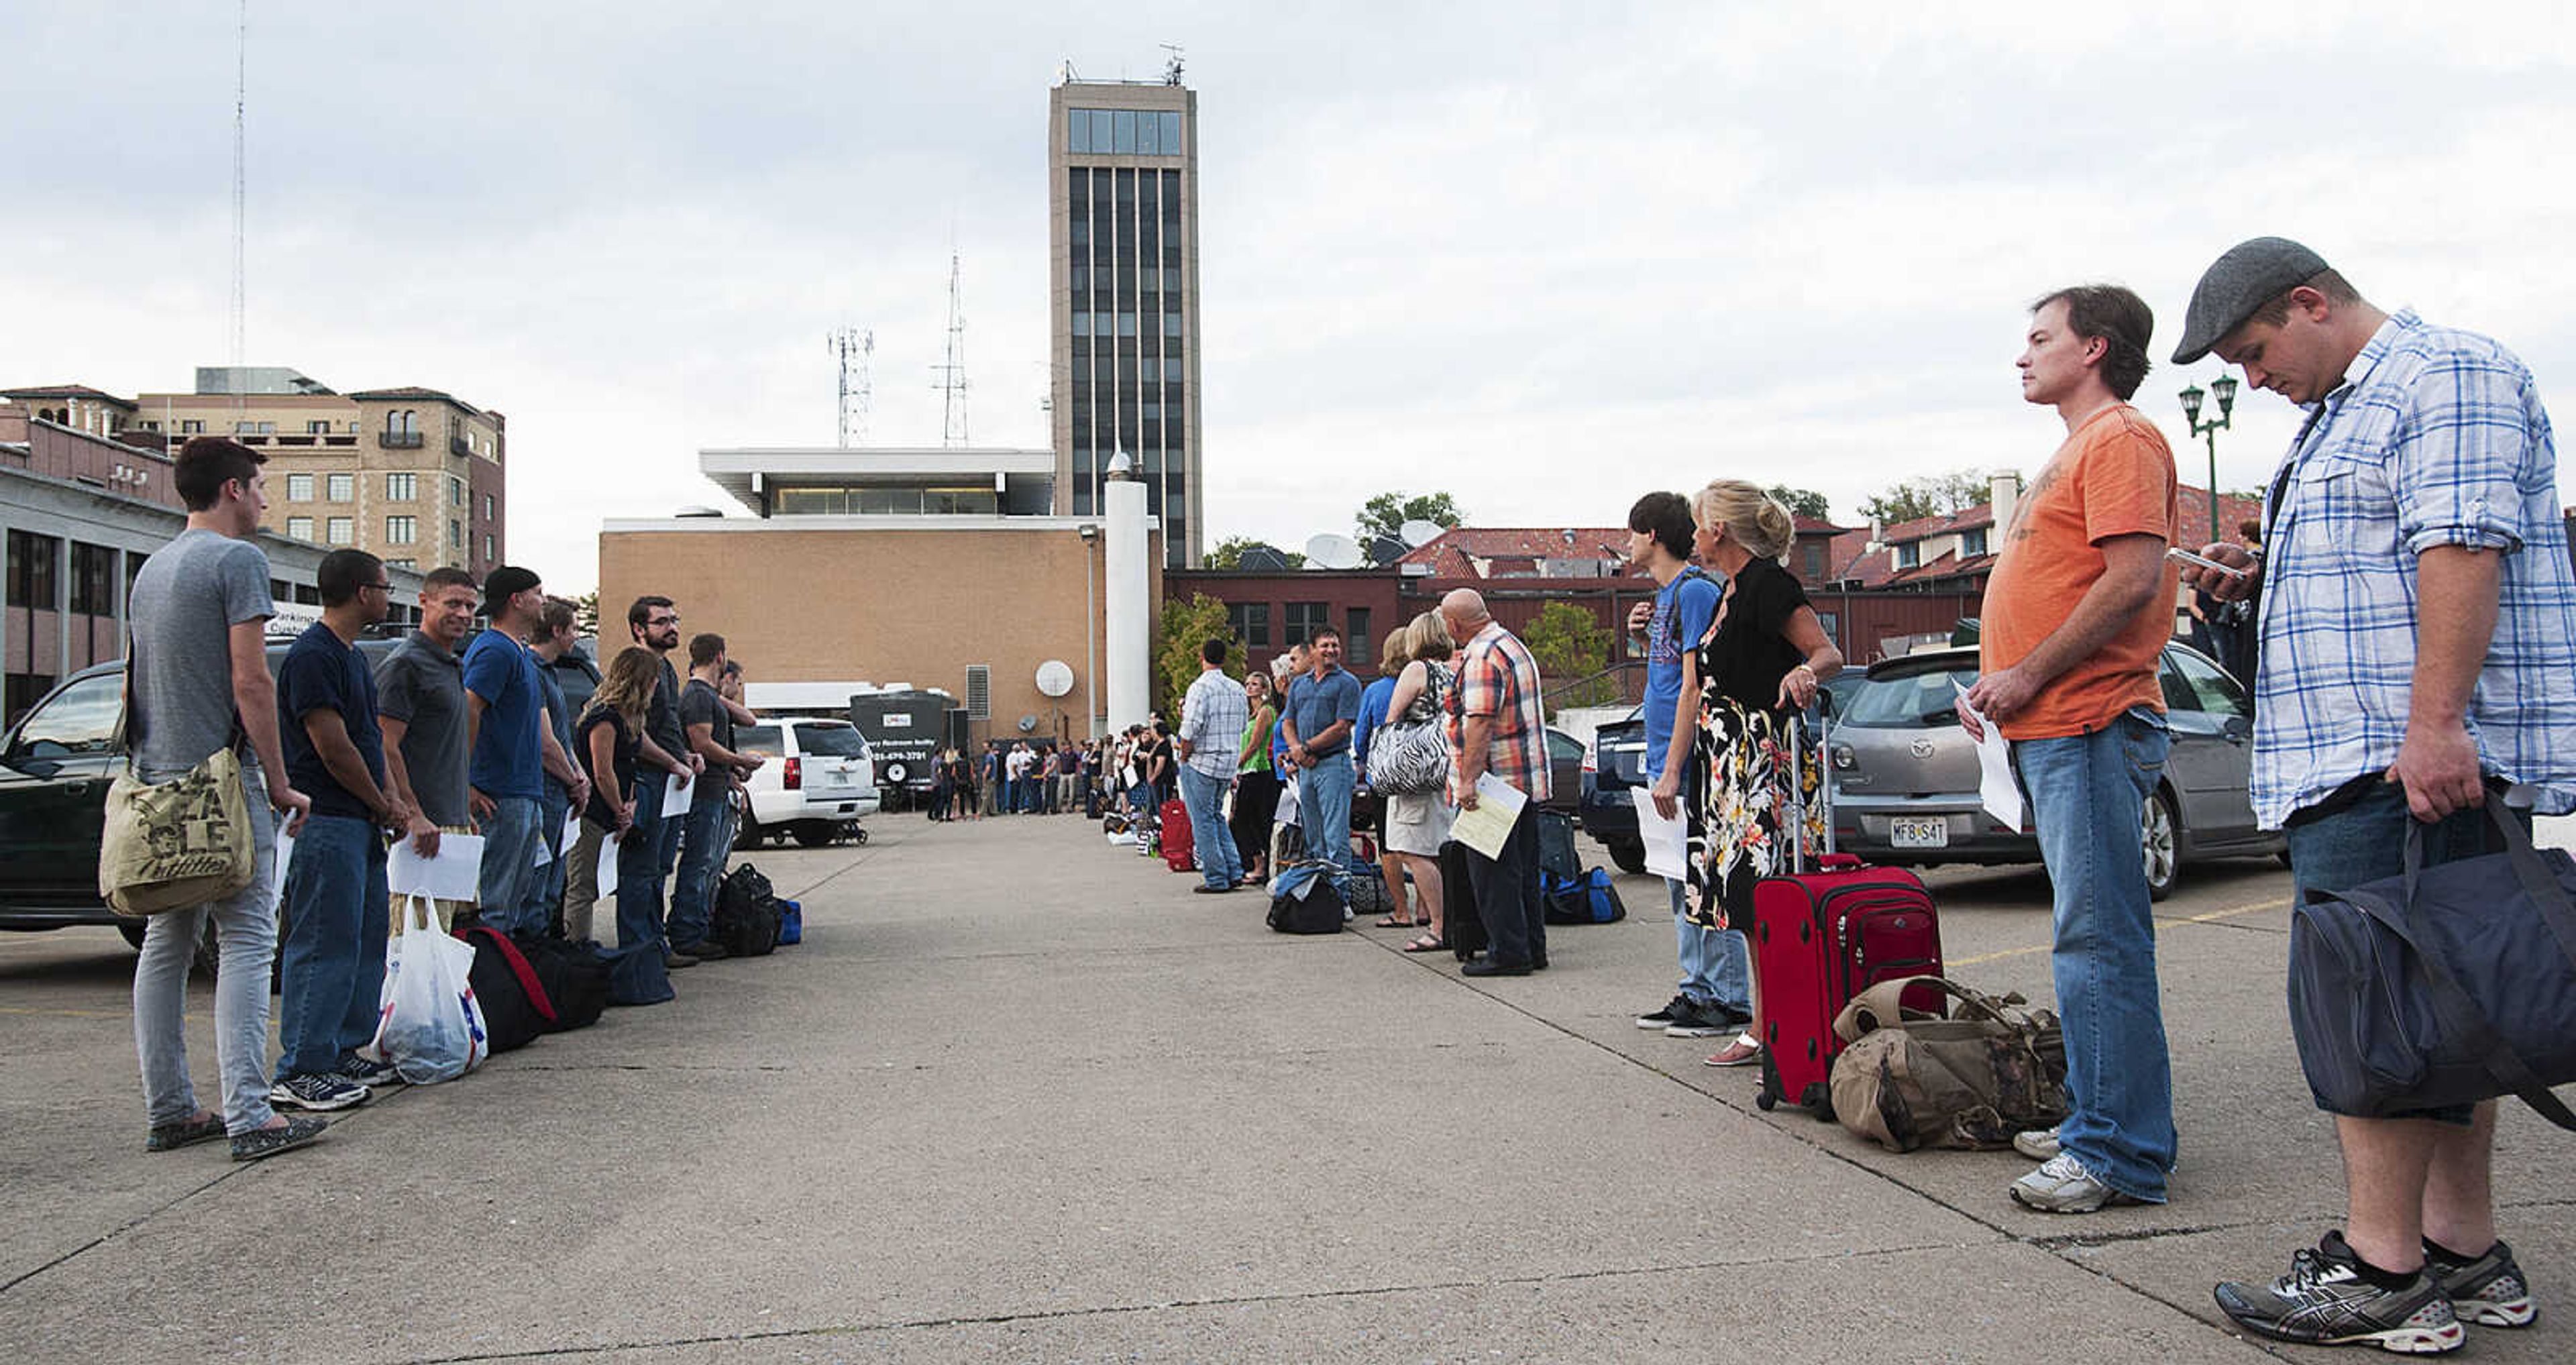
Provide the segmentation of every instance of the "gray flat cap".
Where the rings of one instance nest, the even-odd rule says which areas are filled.
[[[2191,364],[2207,354],[2221,339],[2272,299],[2330,267],[2307,246],[2282,237],[2257,237],[2234,246],[2217,259],[2202,276],[2189,303],[2182,338],[2171,359],[2177,364]]]

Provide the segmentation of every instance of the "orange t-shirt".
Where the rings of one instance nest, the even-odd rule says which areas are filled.
[[[2099,543],[2116,536],[2147,533],[2170,542],[2178,519],[2177,479],[2171,449],[2155,424],[2124,402],[2093,415],[2072,432],[2020,502],[1987,585],[1982,610],[1981,665],[1989,673],[2014,666],[2068,620],[2080,600],[2106,570]],[[2171,593],[2167,591],[2094,654],[2048,683],[2025,709],[1999,726],[2007,738],[2021,740],[2079,735],[2099,730],[2133,705],[2165,710],[2157,674],[2162,647],[2172,634]]]

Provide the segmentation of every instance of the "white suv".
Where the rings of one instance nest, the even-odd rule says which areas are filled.
[[[769,760],[744,782],[748,801],[736,847],[756,847],[783,831],[805,847],[824,847],[847,833],[865,841],[857,821],[881,809],[872,756],[866,738],[846,720],[788,717],[736,728],[734,749]]]

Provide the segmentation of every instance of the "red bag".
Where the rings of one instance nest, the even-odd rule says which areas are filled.
[[[1177,798],[1162,803],[1159,814],[1159,834],[1162,856],[1171,872],[1195,872],[1193,829],[1185,803]]]

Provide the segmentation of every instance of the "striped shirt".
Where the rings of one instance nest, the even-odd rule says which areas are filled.
[[[1230,780],[1235,773],[1240,743],[1250,715],[1243,685],[1227,676],[1221,668],[1204,670],[1185,693],[1178,737],[1192,745],[1188,765],[1206,776]]]
[[[1492,717],[1485,769],[1538,802],[1548,801],[1551,792],[1539,669],[1524,643],[1496,622],[1490,622],[1466,645],[1449,699],[1447,734],[1453,754],[1463,753],[1463,724],[1467,717]]]
[[[2494,635],[2465,717],[2487,773],[2537,787],[2537,809],[2554,814],[2576,808],[2576,583],[2561,515],[2550,426],[2530,373],[2513,354],[2485,336],[2428,325],[2409,309],[2387,320],[2355,359],[2344,382],[2315,406],[2277,473],[2266,503],[2268,560],[2262,597],[2251,798],[2260,825],[2273,829],[2352,779],[2383,770],[2396,760],[2409,715],[2416,651],[2418,556],[2432,546],[2458,546],[2501,551],[2499,610]]]

